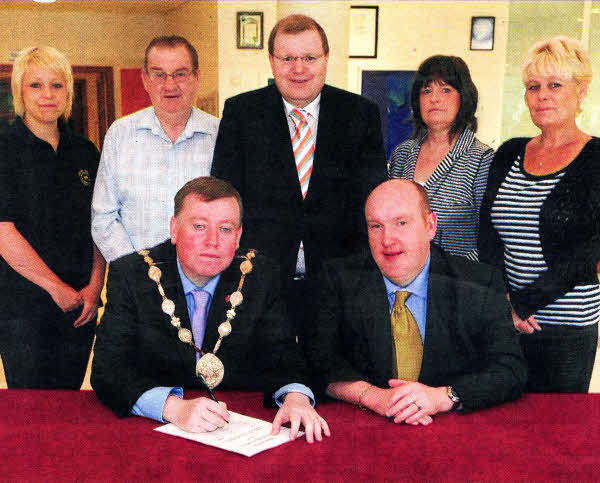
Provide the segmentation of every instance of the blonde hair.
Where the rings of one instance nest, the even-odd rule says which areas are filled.
[[[533,45],[529,51],[522,66],[522,79],[525,84],[530,76],[537,75],[548,75],[553,74],[567,78],[571,78],[578,84],[584,84],[586,87],[592,81],[592,69],[590,60],[588,55],[582,44],[576,39],[564,36],[558,36],[551,39],[538,42]]]
[[[67,97],[65,109],[61,116],[65,121],[69,119],[72,109],[74,86],[72,71],[71,66],[66,57],[56,49],[48,46],[36,46],[23,49],[14,61],[11,79],[11,88],[15,113],[22,118],[25,113],[25,107],[22,96],[22,79],[27,69],[31,66],[35,66],[49,68],[59,74],[63,75],[66,81]]]

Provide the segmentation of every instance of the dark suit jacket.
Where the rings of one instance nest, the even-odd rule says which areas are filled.
[[[513,325],[500,273],[485,265],[449,255],[432,245],[427,302],[426,333],[419,381],[430,386],[452,385],[460,396],[466,410],[488,406],[518,397],[522,391],[526,376],[526,367]],[[319,279],[318,295],[321,307],[307,332],[306,347],[309,358],[317,376],[321,377],[321,390],[330,382],[364,380],[381,387],[388,387],[387,380],[392,378],[393,348],[389,308],[383,277],[369,253],[327,263]]]
[[[360,96],[326,85],[322,89],[313,169],[306,199],[302,199],[282,97],[274,85],[239,95],[226,101],[214,152],[212,175],[229,180],[241,194],[244,205],[244,229],[241,246],[252,246],[280,263],[283,279],[289,279],[294,275],[299,242],[303,239],[307,273],[316,275],[323,261],[335,257],[345,256],[358,250],[366,240],[364,224],[363,203],[371,189],[386,178],[386,164],[379,113],[375,104]]]
[[[161,309],[162,300],[155,282],[147,278],[148,266],[140,255],[133,253],[111,263],[107,285],[107,305],[97,332],[91,380],[92,385],[100,400],[111,408],[119,416],[126,416],[141,394],[155,386],[180,386],[188,388],[203,388],[195,375],[195,350],[178,339],[177,332]],[[225,376],[218,389],[232,389],[265,390],[265,403],[272,402],[271,395],[283,385],[294,382],[310,385],[304,360],[294,339],[294,331],[286,315],[284,305],[281,300],[279,275],[273,264],[263,257],[257,256],[253,261],[254,269],[247,275],[242,291],[245,300],[236,309],[237,316],[232,321],[233,332],[224,339],[217,355],[225,365]],[[162,272],[161,282],[167,297],[175,302],[175,315],[180,318],[182,327],[191,328],[184,294],[176,263],[175,247],[168,240],[150,250],[150,255]],[[240,258],[235,258],[231,266],[222,273],[213,298],[208,315],[203,349],[211,352],[218,337],[217,326],[226,319],[226,310],[231,307],[224,298],[235,291],[240,278]]]

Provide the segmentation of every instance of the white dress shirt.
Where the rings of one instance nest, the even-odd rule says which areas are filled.
[[[92,201],[92,235],[96,244],[108,262],[139,249],[151,247],[169,238],[169,221],[173,214],[175,193],[187,182],[195,177],[209,175],[219,124],[218,119],[193,107],[185,128],[175,142],[171,141],[162,128],[152,106],[118,120],[111,125],[105,138]]]

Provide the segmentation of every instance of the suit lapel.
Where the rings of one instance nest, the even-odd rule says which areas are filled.
[[[370,257],[366,261],[367,266],[357,286],[363,291],[362,296],[356,298],[361,305],[357,308],[360,314],[359,320],[363,320],[363,332],[366,336],[365,339],[369,346],[369,353],[374,364],[374,368],[379,378],[386,379],[391,376],[393,363],[392,352],[393,348],[389,308],[386,290],[382,275]]]
[[[181,327],[191,330],[191,324],[187,308],[186,300],[178,270],[176,260],[176,253],[174,245],[167,241],[161,247],[156,254],[151,253],[151,257],[155,260],[155,264],[162,270],[161,283],[165,292],[165,296],[170,299],[175,303],[175,316],[180,319]],[[193,348],[178,339],[177,330],[170,323],[167,329],[171,334],[173,338],[175,347],[181,358],[184,363],[186,374],[195,374],[195,352]],[[155,296],[159,297],[158,292]]]
[[[316,143],[313,164],[313,168],[307,194],[305,201],[311,200],[311,191],[318,193],[322,191],[319,187],[323,173],[326,169],[328,160],[335,159],[334,155],[337,145],[340,141],[339,136],[335,134],[340,132],[340,110],[344,106],[337,106],[333,105],[334,100],[331,99],[331,91],[326,84],[321,92]]]
[[[449,272],[448,264],[436,248],[432,246],[430,270],[428,282],[426,325],[426,333],[421,371],[419,380],[426,382],[439,372],[440,365],[447,365],[444,355],[448,351],[444,349],[452,342],[449,326],[454,323],[456,316],[456,289]]]
[[[281,95],[275,86],[268,88],[265,105],[264,118],[264,130],[262,137],[267,155],[276,160],[275,164],[279,164],[279,183],[291,187],[286,192],[293,193],[298,202],[302,202],[302,195],[295,164],[295,159],[293,153],[288,122],[286,117],[285,110]]]
[[[474,138],[473,132],[466,128],[462,132],[458,137],[457,140],[441,162],[435,169],[424,185],[430,198],[434,197],[443,185],[454,164],[455,160],[459,159],[470,146]]]
[[[221,276],[214,293],[207,318],[204,340],[202,348],[205,352],[212,352],[218,337],[218,326],[226,320],[226,312],[231,306],[225,298],[236,290],[241,274],[238,269],[239,265],[239,260],[236,256],[229,268],[222,272]],[[235,323],[232,321],[233,329],[235,331]]]

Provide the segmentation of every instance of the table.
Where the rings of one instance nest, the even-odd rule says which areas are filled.
[[[249,458],[153,431],[160,424],[138,417],[117,418],[88,391],[9,390],[0,390],[0,481],[182,481],[193,480],[216,481],[369,481],[378,480],[421,481],[598,481],[600,477],[600,394],[527,394],[520,400],[466,415],[453,413],[438,415],[429,427],[399,425],[345,403],[329,402],[319,406],[320,413],[328,420],[333,434],[325,443],[308,444],[303,438]],[[260,393],[215,392],[234,411],[269,420],[274,416],[274,410],[261,407]]]

